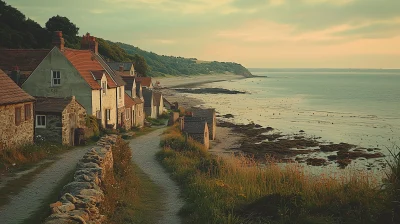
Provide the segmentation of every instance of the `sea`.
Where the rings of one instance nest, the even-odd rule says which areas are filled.
[[[200,87],[222,88],[247,92],[244,94],[187,94],[204,101],[204,107],[214,107],[221,115],[228,114],[234,114],[234,123],[245,123],[254,122],[265,127],[269,126],[282,133],[291,135],[304,131],[307,136],[319,138],[321,142],[332,143],[347,143],[367,148],[379,148],[385,155],[390,156],[389,150],[396,152],[396,146],[400,146],[400,70],[370,69],[251,69],[252,74],[258,77],[218,82],[206,84]]]

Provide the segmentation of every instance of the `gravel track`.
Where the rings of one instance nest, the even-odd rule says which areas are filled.
[[[33,182],[30,183],[19,193],[10,197],[10,203],[0,208],[0,224],[16,224],[21,223],[36,211],[43,205],[43,200],[45,200],[63,178],[63,177],[76,168],[76,164],[83,156],[91,146],[83,147],[64,153],[58,157],[57,161],[36,176]]]
[[[156,159],[155,154],[162,149],[159,147],[160,139],[161,135],[166,128],[161,128],[163,129],[156,130],[150,133],[132,140],[130,142],[130,146],[132,150],[133,160],[153,181],[163,189],[163,195],[159,195],[163,198],[164,204],[161,217],[158,223],[167,224],[177,224],[182,222],[178,214],[179,211],[185,202],[179,197],[179,188],[177,184],[170,179],[170,175],[166,172]]]

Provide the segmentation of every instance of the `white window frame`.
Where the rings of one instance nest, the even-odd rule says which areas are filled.
[[[37,128],[46,128],[46,125],[47,119],[46,115],[36,115],[35,126]],[[39,117],[44,117],[44,125],[38,123],[39,119]]]
[[[59,70],[51,70],[51,86],[61,86],[61,71]],[[54,75],[57,75],[57,72],[59,77],[54,77]],[[58,82],[59,83],[55,83],[56,79]]]
[[[107,121],[111,120],[111,109],[106,109],[106,119]]]
[[[125,111],[125,119],[128,120],[130,119],[130,115],[131,111],[130,108],[127,108]]]
[[[105,81],[103,81],[101,86],[102,90],[102,94],[105,95],[106,95],[107,89],[107,82]]]

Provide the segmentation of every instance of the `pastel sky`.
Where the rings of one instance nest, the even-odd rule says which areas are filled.
[[[28,17],[43,25],[50,17],[58,14],[67,17],[79,27],[81,35],[87,32],[105,39],[127,43],[159,54],[198,58],[202,60],[233,61],[240,63],[247,67],[290,67],[299,68],[303,67],[356,68],[400,68],[400,0],[63,0],[6,0],[7,3],[19,9]]]

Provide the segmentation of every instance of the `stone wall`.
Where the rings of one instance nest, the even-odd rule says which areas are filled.
[[[116,142],[118,137],[115,135],[109,135],[101,138],[95,147],[91,148],[78,163],[74,176],[74,180],[63,187],[60,200],[50,205],[51,212],[52,214],[45,220],[45,224],[69,224],[102,223],[105,219],[104,215],[100,215],[99,208],[100,204],[104,201],[104,192],[102,191],[103,183],[109,175],[113,175],[113,162],[112,147]]]
[[[25,103],[6,105],[0,106],[0,150],[6,148],[17,147],[21,145],[26,144],[33,143],[34,132],[33,105],[32,101]],[[15,108],[17,107],[21,108],[21,121],[19,125],[15,125]],[[27,119],[25,119],[25,109],[24,105],[28,104],[32,105],[31,106],[31,116]]]
[[[136,104],[135,107],[135,117],[136,115],[135,124],[133,124],[137,127],[143,127],[144,125],[144,120],[145,116],[144,111],[144,104],[142,103],[138,104]]]

